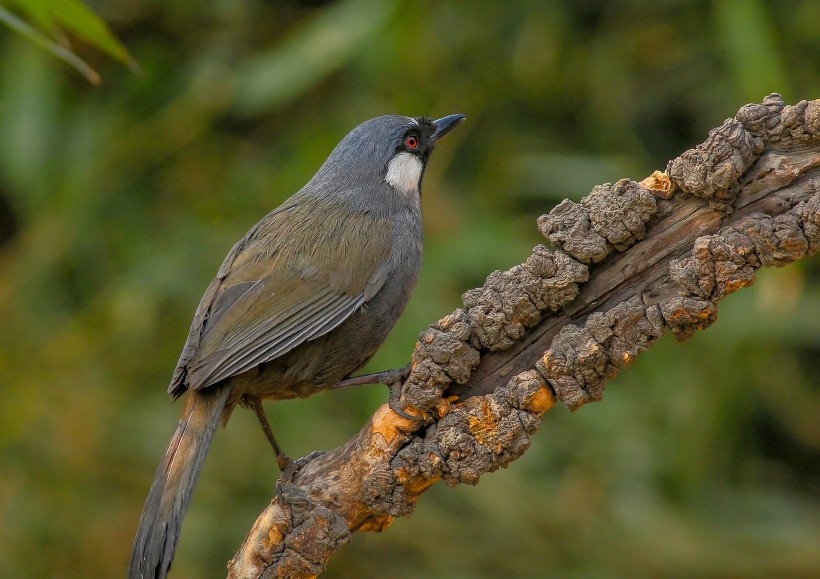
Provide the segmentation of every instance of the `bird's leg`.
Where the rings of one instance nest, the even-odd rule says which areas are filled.
[[[369,374],[354,377],[350,377],[340,381],[333,389],[339,389],[359,385],[378,384],[384,384],[390,386],[396,383],[400,383],[406,379],[410,372],[412,366],[412,362],[399,369],[395,369]]]
[[[422,420],[422,416],[414,416],[407,413],[399,407],[399,403],[402,383],[408,376],[412,367],[412,362],[401,368],[353,377],[347,378],[339,382],[333,389],[339,389],[357,385],[378,384],[384,384],[388,386],[389,392],[388,404],[391,409],[402,417],[409,420],[418,421]]]
[[[284,473],[293,465],[293,461],[286,455],[281,450],[274,436],[260,399],[255,397],[248,397],[247,401],[253,409],[268,440],[271,445],[276,456],[277,464],[280,471]]]

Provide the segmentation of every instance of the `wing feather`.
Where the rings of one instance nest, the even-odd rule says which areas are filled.
[[[270,317],[260,319],[255,325],[253,320],[239,319],[237,326],[237,330],[226,335],[220,350],[233,349],[241,349],[248,346],[252,341],[261,339],[270,340],[282,335],[292,330],[295,325],[299,324],[301,319],[317,311],[322,312],[333,301],[339,296],[328,290],[324,290],[307,295],[303,301],[291,300],[286,302],[286,298],[282,297],[277,311],[272,307],[264,309],[274,312]],[[276,296],[272,296],[274,300]]]
[[[257,365],[274,359],[292,349],[297,345],[319,337],[336,327],[354,312],[360,304],[360,300],[349,301],[338,309],[336,314],[331,318],[334,324],[328,324],[328,320],[318,316],[306,321],[296,332],[287,335],[286,339],[279,341],[258,344],[255,349],[247,353],[242,360],[237,359],[232,365],[226,368],[216,376],[216,380],[243,372]]]
[[[329,300],[324,300],[322,307],[310,313],[298,311],[294,313],[286,327],[278,323],[269,324],[249,336],[242,342],[229,349],[217,351],[201,364],[192,368],[192,373],[202,375],[201,379],[211,384],[228,377],[244,372],[258,365],[274,359],[297,345],[323,335],[337,326],[360,306],[363,300],[344,296],[336,296]],[[328,317],[336,323],[328,327]]]
[[[233,248],[199,306],[191,332],[169,389],[177,396],[187,388],[200,389],[274,359],[308,341],[313,340],[335,329],[378,292],[388,277],[387,261],[392,241],[392,223],[366,214],[352,214],[329,230],[325,225],[327,210],[304,211],[298,203],[283,211],[272,213]],[[360,250],[345,252],[343,246],[327,235],[328,231],[343,238],[360,240]],[[294,231],[284,220],[310,223]]]

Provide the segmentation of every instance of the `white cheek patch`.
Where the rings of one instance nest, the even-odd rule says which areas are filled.
[[[409,196],[418,194],[418,187],[423,168],[420,159],[416,156],[407,152],[400,152],[389,162],[385,180],[389,184],[402,193]]]

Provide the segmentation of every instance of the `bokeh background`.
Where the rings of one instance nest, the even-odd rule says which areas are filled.
[[[813,0],[467,2],[402,0],[272,1],[254,0],[97,0],[89,3],[122,41],[142,68],[138,74],[79,41],[74,47],[104,78],[98,88],[18,34],[0,28],[0,568],[0,577],[123,577],[142,503],[180,412],[164,393],[199,298],[231,245],[257,220],[305,183],[339,139],[357,123],[380,114],[467,114],[467,122],[437,149],[424,182],[426,257],[420,281],[409,308],[369,369],[403,366],[421,329],[460,305],[460,293],[522,260],[540,240],[534,220],[566,196],[577,200],[597,184],[625,177],[640,179],[696,143],[742,105],[779,91],[788,103],[820,97],[820,4]],[[326,577],[632,577],[636,576],[805,577],[820,574],[820,263],[815,256],[781,270],[762,271],[755,286],[725,299],[716,325],[682,345],[667,337],[610,385],[603,401],[572,414],[559,407],[548,413],[527,454],[509,468],[484,477],[478,487],[434,488],[423,497],[411,519],[399,519],[384,534],[360,534],[330,562]],[[276,464],[252,414],[238,411],[214,442],[183,528],[172,576],[219,577],[273,491]],[[334,447],[351,436],[386,397],[384,387],[375,386],[268,405],[278,438],[293,457]]]

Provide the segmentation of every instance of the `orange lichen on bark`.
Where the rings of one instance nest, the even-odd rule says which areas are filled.
[[[359,531],[366,532],[383,532],[393,521],[395,517],[385,514],[374,514],[364,520],[356,526],[349,529],[353,532]]]
[[[411,477],[407,469],[403,468],[399,468],[395,472],[398,481],[404,488],[410,497],[416,497],[442,478],[438,475],[427,478],[419,476]]]
[[[649,176],[639,182],[639,186],[651,192],[654,197],[661,199],[668,199],[672,196],[674,188],[673,182],[669,178],[666,172],[656,171],[655,171]]]
[[[414,431],[416,427],[416,422],[403,417],[390,408],[388,404],[382,404],[375,412],[372,418],[370,430],[372,434],[377,434],[381,436],[387,445],[392,445],[398,436],[405,436],[409,433]]]
[[[528,411],[538,415],[541,415],[554,406],[556,399],[550,388],[543,386],[537,390],[534,395],[524,402],[523,408]]]
[[[272,526],[268,534],[268,540],[269,544],[274,544],[278,543],[282,540],[284,536],[282,532],[276,526]]]
[[[491,410],[485,398],[481,396],[480,403],[477,408],[479,415],[469,413],[467,416],[469,427],[469,431],[475,438],[477,442],[483,446],[495,448],[500,446],[498,427],[498,422],[495,416]]]

